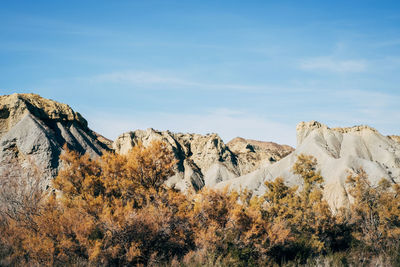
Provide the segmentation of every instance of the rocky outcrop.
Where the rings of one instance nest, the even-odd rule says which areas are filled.
[[[44,170],[47,183],[57,173],[61,164],[59,158],[64,145],[81,153],[87,153],[94,157],[101,155],[103,150],[113,149],[117,152],[123,154],[139,143],[147,145],[154,140],[164,141],[177,158],[176,174],[167,181],[167,185],[183,191],[193,189],[197,190],[205,186],[216,188],[248,189],[257,194],[262,194],[266,190],[264,182],[282,176],[289,185],[301,185],[301,179],[292,173],[292,167],[300,154],[312,155],[317,158],[320,171],[325,180],[325,197],[333,209],[345,206],[349,203],[345,181],[350,172],[356,172],[361,168],[366,171],[372,184],[376,184],[382,177],[394,183],[400,183],[400,136],[383,136],[376,130],[368,126],[359,126],[344,128],[331,128],[316,121],[302,122],[297,125],[297,146],[295,150],[291,147],[270,142],[263,142],[240,138],[236,138],[225,144],[217,134],[206,135],[175,133],[150,129],[124,133],[113,142],[90,130],[85,119],[67,105],[32,94],[14,94],[0,97],[0,172],[12,170],[12,165],[16,162],[21,166],[27,162],[32,162]]]
[[[337,128],[331,129],[327,126],[315,121],[299,123],[297,127],[297,147],[295,151],[275,164],[264,166],[249,174],[218,184],[216,188],[222,188],[228,186],[235,189],[246,188],[260,194],[266,191],[264,184],[265,180],[272,180],[278,177],[283,177],[289,185],[301,185],[301,179],[292,173],[291,168],[296,161],[298,155],[303,154],[311,155],[317,158],[318,162],[318,166],[325,181],[325,197],[330,205],[334,209],[347,205],[349,200],[346,191],[346,186],[345,181],[350,172],[355,172],[361,168],[366,171],[372,184],[376,184],[380,179],[384,178],[395,183],[400,183],[400,144],[391,138],[382,135],[373,128],[366,126],[359,126],[347,128]]]
[[[79,113],[75,112],[67,105],[52,100],[46,99],[34,94],[13,94],[11,95],[0,96],[0,161],[3,169],[16,161],[23,161],[28,159],[39,167],[43,169],[45,174],[49,179],[56,174],[60,166],[59,157],[65,144],[71,149],[75,150],[81,153],[88,153],[92,156],[96,156],[101,155],[103,150],[108,148],[105,141],[100,140],[102,137],[89,129],[87,122]]]
[[[167,131],[157,131],[153,129],[137,130],[133,132],[124,133],[115,140],[113,147],[116,152],[124,154],[140,142],[147,146],[152,140],[160,140],[165,142],[173,153],[178,161],[176,168],[176,175],[168,180],[167,184],[181,190],[187,190],[190,188],[199,189],[205,186],[212,187],[221,182],[235,178],[248,173],[256,169],[263,162],[273,162],[278,160],[292,151],[290,147],[286,146],[282,146],[272,143],[265,143],[237,138],[226,145],[217,134],[210,134],[206,135],[174,133]]]
[[[87,153],[94,157],[101,155],[103,150],[115,149],[118,153],[126,153],[134,146],[140,142],[147,146],[152,140],[163,140],[173,152],[178,162],[176,166],[176,175],[167,180],[169,185],[182,190],[193,188],[197,190],[206,185],[212,187],[221,182],[241,176],[253,171],[263,164],[270,164],[280,159],[292,151],[291,147],[239,138],[233,139],[227,146],[217,134],[210,134],[206,135],[174,133],[167,131],[161,132],[151,129],[144,131],[139,130],[123,134],[113,142],[90,130],[86,120],[78,113],[74,111],[67,105],[32,94],[13,94],[0,97],[0,170],[9,169],[10,163],[30,161],[44,170],[48,181],[57,174],[61,164],[59,157],[62,152],[64,145],[83,154]]]
[[[228,142],[227,145],[232,152],[236,155],[237,161],[242,174],[246,174],[253,171],[260,167],[261,164],[267,162],[276,162],[283,158],[289,154],[295,149],[287,145],[280,145],[276,143],[259,141],[237,137]]]
[[[0,117],[1,121],[0,126],[0,137],[6,132],[8,131],[22,119],[28,113],[40,120],[44,121],[65,122],[75,122],[87,128],[87,121],[78,113],[73,111],[68,105],[43,98],[35,94],[13,94],[9,95],[0,96]]]

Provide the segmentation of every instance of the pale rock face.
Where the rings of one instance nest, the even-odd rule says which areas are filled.
[[[318,166],[325,181],[325,186],[324,195],[333,210],[348,205],[349,201],[346,191],[346,186],[345,181],[350,172],[355,172],[361,168],[366,171],[372,184],[376,184],[380,179],[384,178],[396,183],[400,183],[400,144],[391,138],[382,135],[373,128],[366,126],[359,126],[348,128],[339,128],[331,129],[318,122],[312,121],[307,123],[303,122],[297,126],[297,131],[298,145],[295,151],[281,160],[273,164],[263,166],[259,169],[247,175],[224,182],[220,183],[215,187],[222,188],[228,185],[233,189],[247,188],[257,193],[262,194],[266,189],[264,182],[267,180],[272,180],[278,177],[283,177],[288,185],[303,185],[299,176],[292,174],[292,166],[296,162],[298,155],[302,154],[311,155],[317,158],[318,162]]]
[[[232,154],[223,143],[223,141],[215,134],[208,135],[172,133],[168,131],[159,132],[153,129],[137,130],[133,132],[124,133],[115,140],[113,144],[114,150],[118,153],[125,154],[137,144],[141,143],[145,146],[149,145],[152,141],[162,141],[166,143],[169,150],[173,152],[175,157],[178,161],[176,168],[176,174],[167,181],[168,185],[184,191],[188,190],[191,188],[197,190],[201,188],[205,185],[205,181],[213,183],[210,178],[205,177],[205,170],[209,170],[211,166],[217,162],[224,162],[223,166],[231,171],[228,171],[229,175],[236,172],[234,165],[234,159]],[[235,173],[235,178],[239,175]]]
[[[228,187],[235,190],[248,189],[259,195],[266,191],[265,182],[282,176],[288,185],[302,185],[301,178],[292,173],[292,167],[300,154],[312,155],[318,159],[318,167],[325,181],[324,196],[333,210],[349,204],[345,181],[350,172],[355,172],[361,168],[366,171],[372,184],[376,184],[382,177],[394,183],[400,183],[400,136],[384,136],[371,127],[365,126],[332,129],[325,125],[315,121],[299,123],[297,127],[297,148],[265,142],[236,138],[225,144],[217,134],[206,135],[174,133],[167,131],[162,132],[150,129],[124,133],[113,142],[90,130],[85,119],[67,105],[32,94],[14,94],[0,97],[0,175],[3,170],[8,170],[13,162],[26,163],[29,159],[45,171],[48,186],[51,178],[55,176],[61,165],[59,158],[65,143],[71,149],[96,157],[102,154],[102,150],[110,150],[112,146],[117,153],[125,154],[140,142],[145,146],[154,140],[162,140],[174,154],[178,162],[175,168],[176,174],[167,181],[167,185],[183,191],[198,190],[205,186],[218,189]]]
[[[22,119],[26,114],[30,114],[40,120],[47,120],[65,122],[75,122],[82,125],[83,127],[87,127],[87,121],[78,113],[73,111],[68,105],[43,98],[35,94],[13,94],[11,95],[6,95],[0,96],[0,137],[8,131]]]
[[[60,166],[60,162],[59,157],[62,152],[63,145],[67,144],[69,148],[77,151],[81,153],[88,153],[92,156],[98,156],[102,154],[102,150],[108,149],[106,145],[99,141],[99,136],[89,129],[86,121],[80,114],[73,111],[68,105],[59,103],[55,101],[46,99],[34,94],[13,94],[11,95],[0,96],[0,160],[2,168],[8,168],[12,162],[27,160],[29,157],[35,165],[42,169],[48,181],[56,174]]]
[[[271,142],[265,142],[241,138],[237,137],[226,144],[229,148],[237,157],[238,166],[242,174],[245,174],[253,171],[260,167],[263,163],[268,162],[272,163],[278,161],[283,158],[289,154],[294,150],[292,147],[285,145],[281,145]]]
[[[302,143],[305,138],[315,129],[323,128],[324,127],[328,127],[316,121],[311,121],[309,122],[301,122],[297,125],[296,129],[297,139],[297,146]]]
[[[213,187],[217,184],[224,181],[230,180],[253,171],[260,166],[261,162],[273,160],[278,160],[290,153],[293,149],[288,146],[282,146],[272,143],[268,143],[270,147],[264,148],[261,146],[268,144],[261,142],[256,146],[256,141],[237,138],[225,145],[221,138],[216,134],[201,135],[199,134],[192,134],[172,133],[168,131],[157,131],[153,129],[137,130],[133,132],[124,133],[115,140],[113,146],[114,150],[118,153],[125,154],[136,145],[140,142],[145,146],[154,140],[164,141],[173,153],[178,161],[176,168],[176,174],[167,181],[167,185],[184,191],[192,189],[198,190],[204,186]],[[253,142],[255,144],[249,149],[249,142]]]

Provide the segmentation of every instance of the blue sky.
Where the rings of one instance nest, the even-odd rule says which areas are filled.
[[[318,120],[330,126],[350,126],[367,123],[385,134],[400,134],[400,1],[394,1],[241,1],[39,1],[16,1],[2,1],[0,12],[0,93],[31,92],[68,104],[87,118],[91,128],[112,139],[124,131],[150,127],[182,132],[219,133],[226,142],[236,136],[296,145],[295,126],[300,121]]]

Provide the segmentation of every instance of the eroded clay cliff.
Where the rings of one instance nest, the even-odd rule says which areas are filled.
[[[298,176],[293,174],[292,167],[300,154],[313,155],[318,161],[318,167],[325,181],[325,197],[333,209],[345,206],[349,203],[345,180],[351,172],[356,172],[361,169],[365,170],[369,177],[371,184],[376,184],[383,178],[393,183],[400,183],[400,144],[392,138],[384,136],[374,129],[368,126],[359,126],[344,128],[331,128],[321,123],[315,121],[299,123],[297,127],[297,146],[295,151],[286,157],[272,165],[264,166],[249,174],[219,184],[215,187],[222,188],[228,185],[233,189],[247,188],[256,193],[262,194],[266,189],[264,182],[267,180],[272,180],[278,177],[283,177],[288,184],[302,186],[302,180]]]
[[[87,122],[80,114],[74,111],[67,105],[51,100],[43,98],[35,94],[13,94],[9,95],[0,96],[0,160],[2,169],[12,167],[13,162],[22,162],[28,160],[36,165],[43,170],[44,174],[49,179],[56,174],[60,166],[60,162],[59,157],[65,144],[71,149],[75,150],[81,153],[88,153],[92,156],[96,156],[101,155],[104,149],[108,149],[106,143],[100,140],[102,137],[89,129]]]
[[[168,180],[169,185],[181,190],[186,190],[190,188],[199,189],[205,186],[212,187],[221,182],[229,180],[246,174],[258,168],[263,164],[270,164],[281,159],[293,150],[290,146],[281,146],[277,144],[237,138],[226,144],[223,141],[217,134],[210,134],[206,135],[174,133],[167,131],[157,131],[153,129],[137,130],[133,132],[124,133],[116,139],[113,145],[115,151],[122,154],[126,153],[134,146],[140,142],[146,145],[155,140],[160,140],[166,142],[178,161],[176,168],[176,175]]]

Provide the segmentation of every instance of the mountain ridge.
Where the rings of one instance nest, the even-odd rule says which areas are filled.
[[[114,141],[113,146],[114,151],[118,153],[125,154],[134,146],[140,143],[146,146],[152,141],[157,140],[164,141],[172,152],[173,152],[178,163],[176,167],[176,175],[169,180],[167,184],[181,190],[186,190],[192,187],[197,190],[205,186],[212,186],[221,181],[228,180],[248,173],[259,167],[261,161],[270,161],[270,158],[274,157],[273,162],[280,159],[293,151],[287,145],[285,150],[278,152],[279,148],[274,151],[258,147],[256,151],[249,149],[246,144],[238,149],[237,143],[229,145],[224,143],[217,133],[213,133],[204,135],[189,133],[176,133],[168,131],[158,131],[152,128],[145,130],[137,130],[125,133],[121,135]]]
[[[349,205],[349,200],[345,182],[348,175],[353,172],[357,172],[361,169],[365,170],[369,176],[369,180],[372,185],[376,184],[383,178],[393,183],[400,183],[400,144],[391,138],[383,135],[373,128],[368,126],[358,126],[342,128],[329,128],[327,125],[314,121],[308,122],[300,122],[297,126],[297,147],[291,154],[272,165],[263,167],[250,174],[221,183],[216,187],[221,188],[228,186],[233,189],[241,189],[246,188],[255,192],[261,195],[266,189],[263,182],[272,180],[278,177],[284,178],[285,182],[292,185],[302,185],[298,175],[293,174],[292,167],[296,161],[298,155],[303,154],[314,156],[318,162],[318,167],[325,180],[325,187],[324,194],[326,199],[332,208],[335,209]]]
[[[24,161],[28,158],[32,158],[34,163],[44,168],[48,183],[57,173],[62,166],[59,158],[65,145],[80,153],[87,153],[92,157],[98,157],[105,151],[114,151],[118,153],[125,154],[133,147],[140,143],[146,145],[155,140],[160,140],[166,143],[178,162],[175,167],[176,174],[168,179],[167,185],[182,191],[198,190],[206,186],[218,189],[228,187],[235,190],[249,189],[255,194],[262,194],[266,189],[263,183],[282,176],[287,184],[301,186],[301,180],[290,170],[300,154],[313,155],[318,161],[318,167],[325,180],[325,197],[333,209],[348,205],[349,201],[345,181],[348,174],[362,168],[370,175],[369,180],[373,184],[383,177],[392,183],[400,183],[400,137],[395,135],[385,136],[375,129],[366,125],[331,128],[317,121],[301,122],[296,126],[297,144],[296,148],[271,142],[260,141],[238,137],[226,143],[215,133],[203,135],[194,133],[176,133],[169,131],[160,131],[150,128],[146,130],[137,130],[124,133],[112,141],[91,130],[86,120],[69,106],[55,101],[43,98],[35,94],[13,94],[0,97],[0,171],[8,168],[13,160]]]

